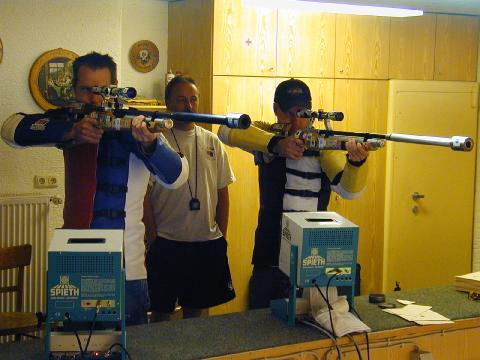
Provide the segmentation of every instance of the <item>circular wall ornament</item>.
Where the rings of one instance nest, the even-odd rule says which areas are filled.
[[[148,40],[142,40],[133,44],[129,52],[129,58],[132,65],[137,71],[145,73],[153,70],[157,66],[159,59],[159,52],[157,46],[152,42]]]
[[[3,45],[1,39],[0,40],[0,63],[2,62],[3,56]]]
[[[30,70],[29,81],[30,92],[38,105],[44,110],[52,109],[64,106],[72,102],[75,98],[72,86],[72,76],[73,78],[72,67],[73,61],[79,55],[69,50],[58,48],[60,49],[51,50],[44,53],[37,59]]]

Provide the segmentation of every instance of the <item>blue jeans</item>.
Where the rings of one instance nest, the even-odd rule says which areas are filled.
[[[125,305],[125,313],[126,325],[128,326],[132,325],[145,324],[148,322],[147,312],[150,306],[150,301],[148,291],[147,279],[141,279],[139,280],[131,280],[125,282],[125,296],[126,300]]]

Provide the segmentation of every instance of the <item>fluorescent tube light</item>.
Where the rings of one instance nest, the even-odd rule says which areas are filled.
[[[311,12],[336,13],[343,14],[362,15],[398,17],[423,16],[423,11],[421,10],[381,6],[361,5],[352,4],[320,2],[315,0],[243,0],[244,3],[257,7],[279,8],[282,9],[301,10]]]

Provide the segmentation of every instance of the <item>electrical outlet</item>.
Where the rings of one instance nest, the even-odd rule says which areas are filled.
[[[56,176],[52,175],[46,177],[47,184],[51,187],[57,187],[58,185],[58,181]]]
[[[58,180],[56,176],[45,176],[35,175],[34,178],[34,187],[37,188],[54,188],[58,187]]]

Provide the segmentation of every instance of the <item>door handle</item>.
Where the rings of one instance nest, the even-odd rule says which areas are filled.
[[[425,198],[425,195],[423,194],[417,193],[419,192],[414,192],[412,195],[412,199],[416,201],[417,200],[423,198]]]

